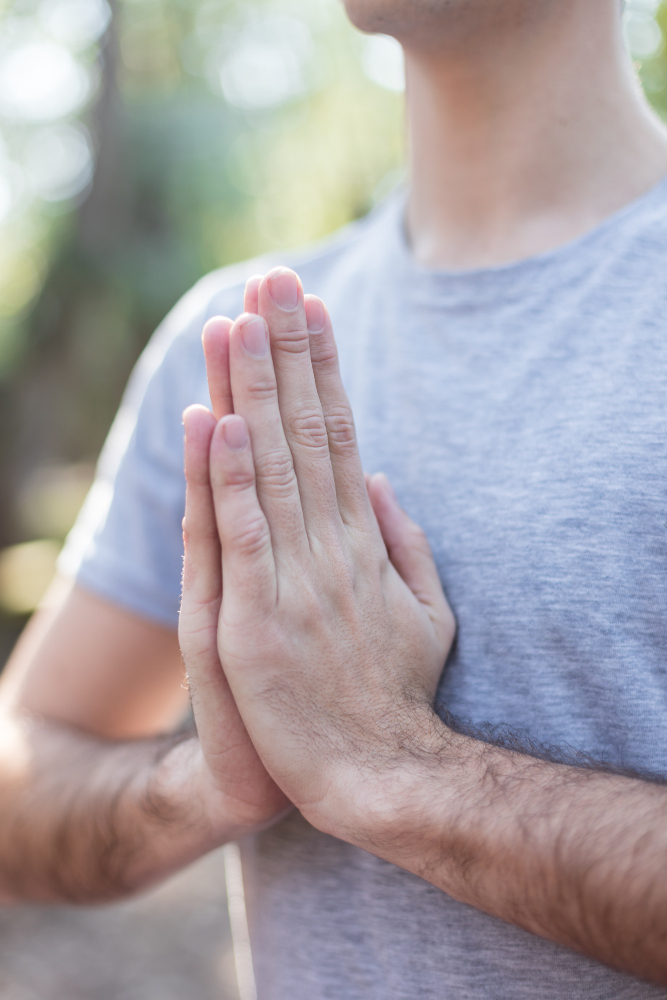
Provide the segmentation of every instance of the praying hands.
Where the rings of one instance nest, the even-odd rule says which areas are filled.
[[[180,634],[206,770],[211,781],[210,809],[222,792],[226,818],[230,793],[243,803],[242,814],[252,824],[270,819],[289,799],[315,826],[340,836],[358,836],[372,800],[396,774],[404,757],[426,755],[442,743],[443,728],[432,709],[434,694],[454,635],[455,625],[424,535],[399,507],[384,476],[365,479],[356,443],[352,415],[340,378],[331,322],[320,299],[305,296],[295,272],[278,269],[248,283],[244,314],[234,322],[219,317],[208,321],[203,335],[213,412],[193,406],[185,413],[187,495],[184,589]]]
[[[667,982],[663,934],[667,887],[664,879],[666,794],[660,785],[595,769],[573,767],[490,744],[450,729],[433,710],[434,696],[456,629],[424,534],[399,507],[384,476],[364,477],[349,404],[342,386],[330,318],[321,300],[304,295],[297,274],[280,267],[246,285],[245,313],[233,322],[219,317],[208,321],[203,335],[213,413],[197,405],[185,411],[187,496],[184,586],[180,634],[199,737],[196,768],[199,797],[220,840],[270,824],[294,805],[314,827],[416,873],[458,900],[622,969],[658,982]]]

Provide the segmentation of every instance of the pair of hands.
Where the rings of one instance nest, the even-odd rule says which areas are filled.
[[[425,536],[400,508],[384,475],[365,478],[356,443],[352,413],[341,381],[330,318],[320,299],[305,295],[296,273],[279,267],[247,282],[243,314],[234,322],[218,317],[206,323],[203,340],[213,412],[195,405],[184,412],[187,494],[184,524],[185,560],[179,638],[188,676],[199,741],[196,765],[197,785],[213,830],[252,830],[269,824],[293,805],[316,827],[344,838],[404,757],[426,751],[441,737],[432,707],[435,690],[456,630]]]

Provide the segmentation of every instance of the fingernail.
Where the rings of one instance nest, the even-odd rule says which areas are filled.
[[[266,324],[262,318],[253,316],[244,321],[241,326],[241,334],[244,347],[247,353],[253,357],[259,359],[266,357],[269,348],[268,335]]]
[[[299,292],[298,283],[296,275],[291,270],[283,269],[269,276],[268,281],[269,291],[273,300],[278,307],[287,311],[292,311],[298,306]]]
[[[233,415],[226,418],[223,423],[223,436],[227,447],[234,451],[244,451],[248,444],[248,434],[245,421],[239,416]]]
[[[313,334],[322,332],[325,320],[324,313],[324,308],[322,302],[316,299],[308,300],[307,309],[307,319],[308,331]]]

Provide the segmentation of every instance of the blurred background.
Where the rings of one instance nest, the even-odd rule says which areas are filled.
[[[156,325],[181,295],[205,272],[271,248],[288,248],[320,237],[364,213],[398,179],[402,155],[401,93],[403,86],[401,51],[390,38],[366,38],[350,29],[337,0],[112,0],[35,0],[18,0],[0,15],[0,563],[0,640],[5,654],[52,572],[54,559],[91,480],[93,466],[132,365]]]
[[[403,69],[400,49],[390,38],[362,36],[349,26],[336,0],[7,0],[0,12],[0,665],[52,576],[55,559],[91,481],[96,459],[132,366],[155,326],[183,292],[207,271],[269,249],[292,247],[316,239],[369,211],[401,178],[403,157],[402,109]],[[0,1000],[175,1000],[237,997],[219,855],[212,855],[144,899],[98,910],[21,908],[0,911]],[[655,0],[628,0],[624,14],[628,44],[647,96],[661,114],[667,115],[667,5]]]

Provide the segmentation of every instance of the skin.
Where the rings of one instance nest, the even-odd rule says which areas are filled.
[[[66,588],[35,618],[3,680],[5,722],[0,753],[0,883],[6,899],[108,899],[144,887],[219,844],[272,823],[294,804],[313,825],[418,874],[462,901],[633,974],[667,985],[667,791],[648,781],[545,762],[452,731],[434,715],[431,701],[452,640],[454,624],[423,534],[398,507],[383,476],[364,481],[326,309],[318,299],[305,298],[297,277],[283,269],[249,281],[243,317],[210,321],[203,334],[214,413],[196,407],[186,412],[186,553],[180,645],[190,684],[197,734],[168,735],[183,701],[178,637],[77,589]],[[414,255],[423,266],[470,267],[501,263],[570,240],[642,192],[667,171],[665,135],[646,109],[621,54],[616,0],[397,2],[349,0],[349,13],[363,29],[391,31],[405,45],[407,62],[412,181],[406,223]],[[267,329],[271,352],[261,352],[262,330]],[[254,314],[262,329],[248,334]],[[255,349],[244,349],[244,329]]]
[[[453,269],[492,266],[547,251],[574,239],[647,190],[667,172],[667,144],[664,127],[646,103],[625,50],[617,0],[345,0],[350,18],[364,30],[392,33],[405,46],[411,185],[406,221],[414,257],[422,266]]]

